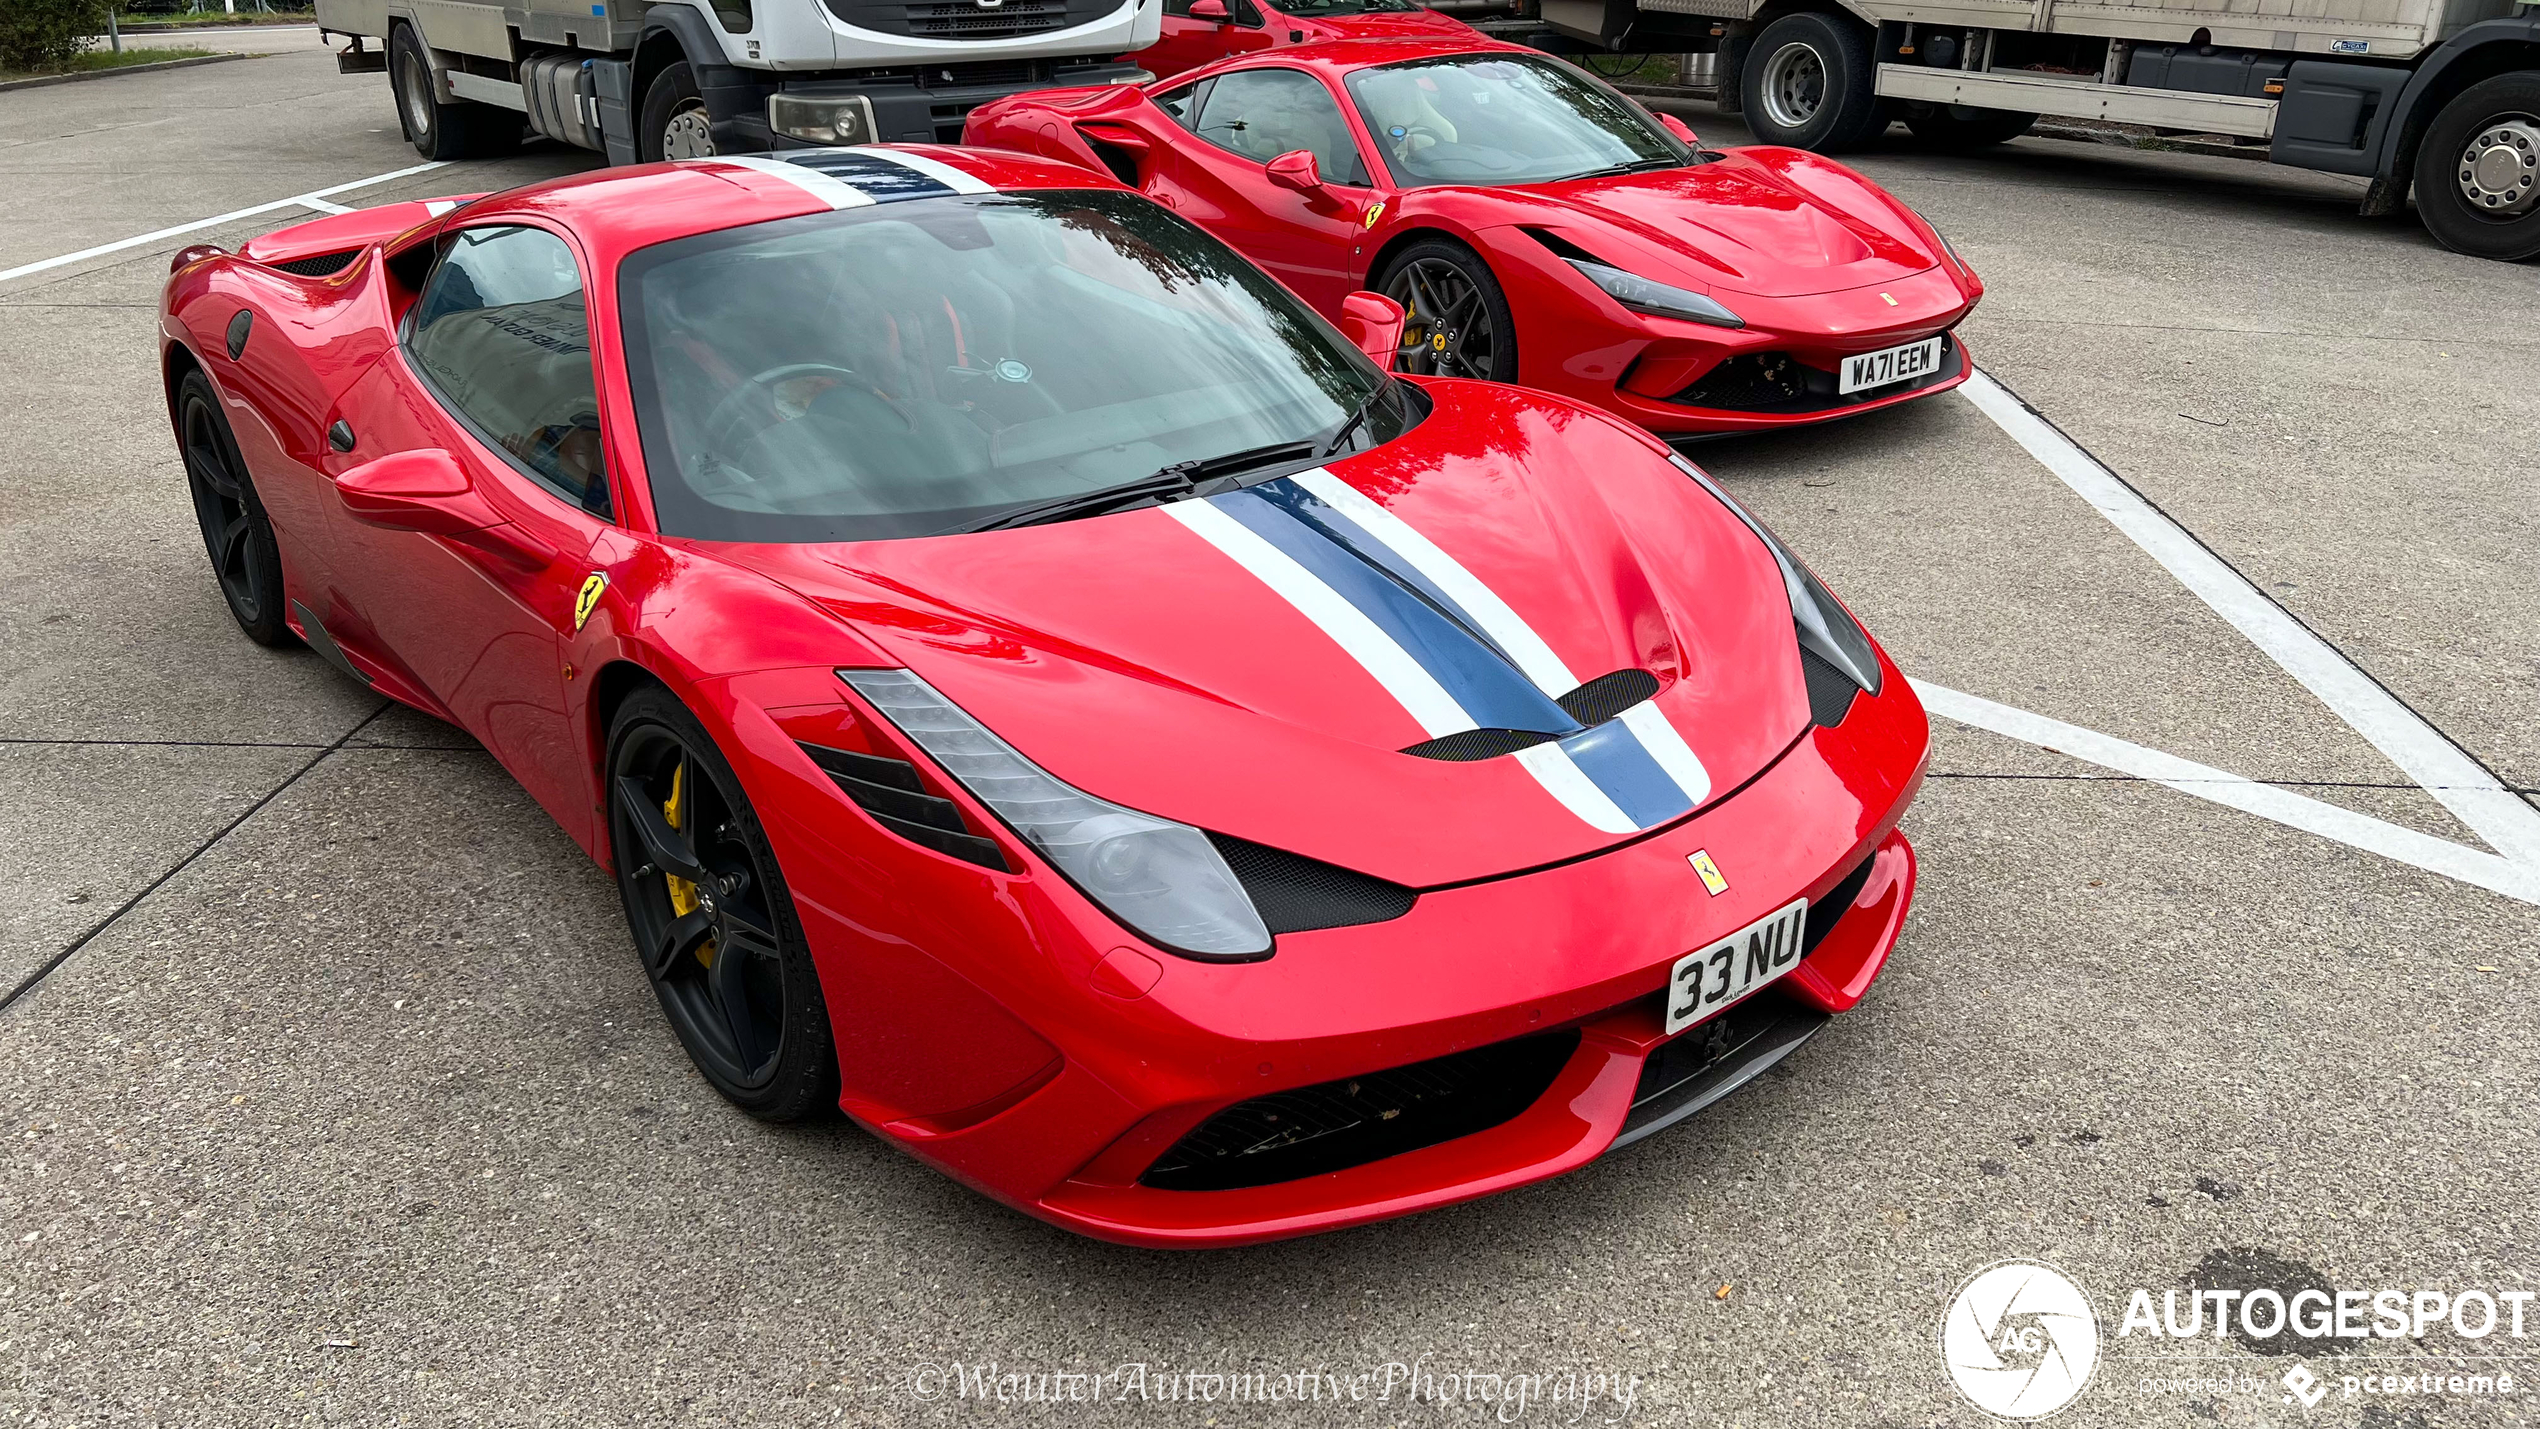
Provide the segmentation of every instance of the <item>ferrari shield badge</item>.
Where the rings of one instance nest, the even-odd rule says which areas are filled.
[[[1378,201],[1369,206],[1363,215],[1362,228],[1371,229],[1377,225],[1383,215],[1386,206],[1384,202]]]
[[[574,629],[578,632],[585,626],[607,584],[606,574],[599,572],[592,572],[581,586],[575,602],[574,617]]]
[[[1701,879],[1709,894],[1716,897],[1728,889],[1728,882],[1707,850],[1697,850],[1688,856],[1688,862]]]

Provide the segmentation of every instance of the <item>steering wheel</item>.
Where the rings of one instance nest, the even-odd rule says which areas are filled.
[[[704,423],[703,445],[707,451],[723,452],[733,429],[752,414],[748,405],[754,399],[762,409],[760,431],[779,419],[773,387],[780,382],[801,376],[829,376],[877,398],[908,421],[898,402],[865,378],[849,368],[825,362],[800,362],[779,365],[759,372],[732,389],[717,404]]]

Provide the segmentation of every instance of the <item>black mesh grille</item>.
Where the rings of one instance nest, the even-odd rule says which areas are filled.
[[[1109,0],[1006,0],[987,5],[975,0],[825,0],[830,10],[851,25],[892,34],[962,41],[986,41],[1058,30],[1097,19],[1111,8]]]
[[[996,842],[972,833],[952,801],[926,793],[915,768],[906,761],[799,742],[799,746],[838,787],[888,831],[904,839],[949,856],[1005,872],[1013,871]]]
[[[1395,883],[1249,841],[1212,833],[1208,836],[1244,888],[1271,933],[1280,934],[1388,921],[1410,912],[1417,896],[1414,890]]]
[[[1744,354],[1721,361],[1687,387],[1666,398],[1670,403],[1706,409],[1788,415],[1839,410],[1916,391],[1956,377],[1963,369],[1963,355],[1953,335],[1943,333],[1939,366],[1922,377],[1847,394],[1840,394],[1837,373],[1804,365],[1788,352]]]
[[[1859,686],[1833,664],[1812,650],[1802,646],[1800,656],[1812,720],[1816,725],[1830,727],[1838,725],[1846,718],[1855,696],[1861,693]]]
[[[1646,670],[1634,668],[1615,671],[1590,681],[1558,699],[1557,703],[1581,724],[1592,727],[1613,719],[1627,709],[1655,696],[1661,687],[1658,679]]]
[[[1486,1130],[1517,1116],[1541,1097],[1580,1044],[1576,1030],[1516,1039],[1401,1067],[1277,1093],[1224,1109],[1184,1136],[1143,1174],[1141,1183],[1159,1189],[1200,1192],[1266,1185],[1337,1171]]]
[[[347,250],[338,252],[314,255],[266,264],[271,268],[305,277],[323,277],[331,275],[350,265],[358,254],[358,250]]]

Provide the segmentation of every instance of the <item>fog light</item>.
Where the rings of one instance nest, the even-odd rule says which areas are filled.
[[[810,143],[825,145],[854,145],[874,142],[876,129],[872,103],[867,95],[819,96],[778,93],[768,100],[768,122],[774,134]]]

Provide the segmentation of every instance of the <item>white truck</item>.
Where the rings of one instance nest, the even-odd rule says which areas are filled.
[[[2222,136],[2279,164],[2369,178],[2362,213],[2392,214],[2413,194],[2420,219],[2440,242],[2461,253],[2510,261],[2540,256],[2540,5],[2509,0],[1540,0],[1540,19],[1585,48],[1686,53],[1686,80],[1744,118],[1761,140],[1824,152],[1853,146],[1901,119],[1925,143],[1962,147],[2005,141],[2045,114],[2147,126],[2156,133]]]
[[[510,146],[528,129],[624,163],[817,145],[889,142],[958,143],[968,109],[997,97],[1030,89],[1140,81],[1148,75],[1118,58],[1157,41],[1164,0],[316,0],[319,27],[353,41],[338,57],[341,69],[388,74],[405,136],[429,159],[463,158]]]

